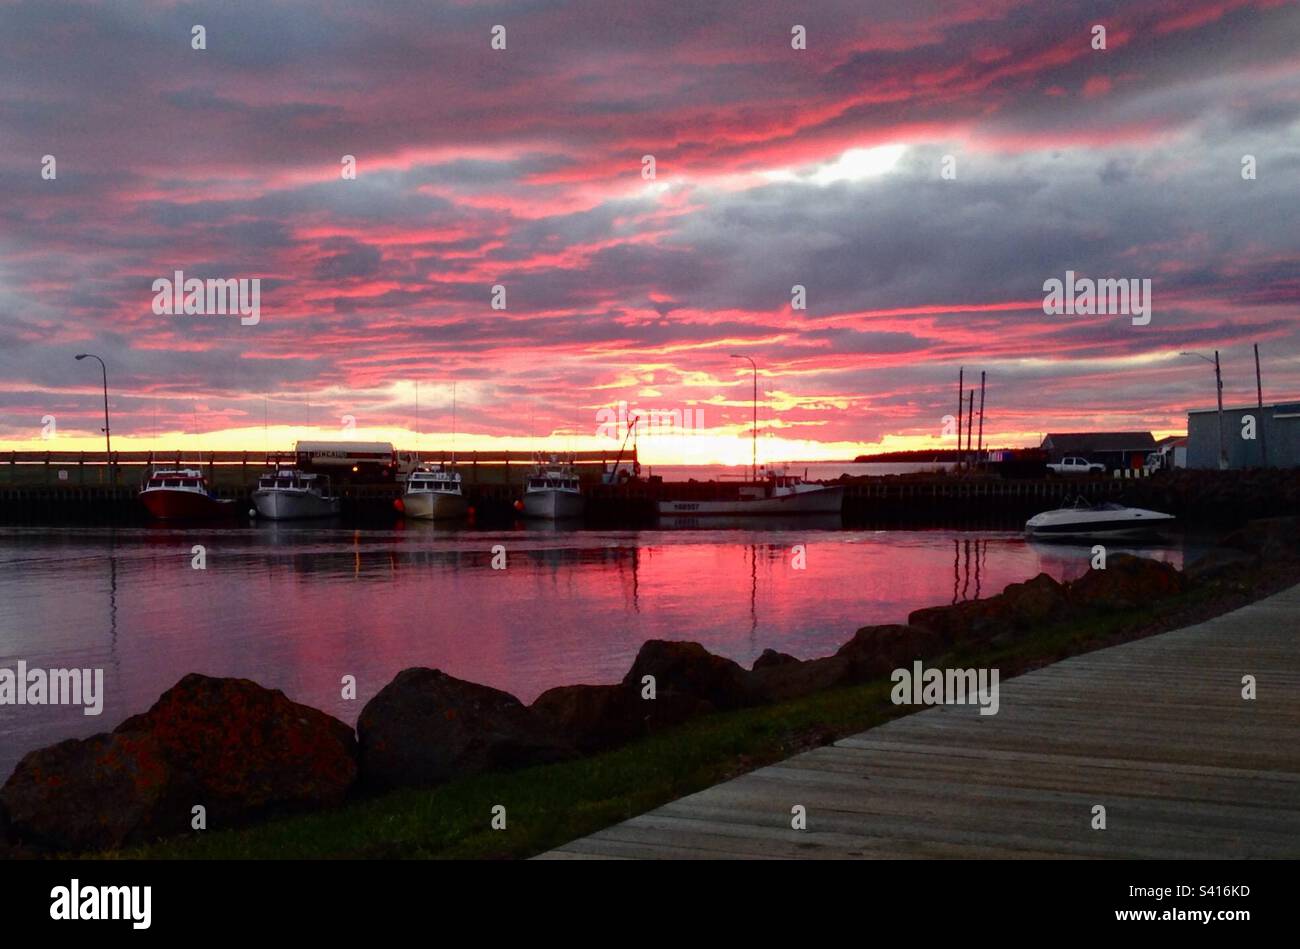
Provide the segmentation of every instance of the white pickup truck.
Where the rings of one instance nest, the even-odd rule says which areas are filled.
[[[1060,475],[1084,475],[1105,473],[1105,465],[1098,463],[1091,463],[1084,458],[1075,456],[1066,456],[1059,462],[1048,464],[1049,472]]]

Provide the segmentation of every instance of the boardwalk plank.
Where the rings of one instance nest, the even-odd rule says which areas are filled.
[[[982,717],[974,706],[929,708],[699,792],[542,855],[551,859],[660,858],[664,859],[1026,857],[1107,858],[1296,858],[1300,847],[1300,586],[1202,624],[1062,661],[1000,684],[1000,713]],[[1260,698],[1250,703],[1240,697],[1242,674],[1257,676]],[[1091,830],[1092,805],[1107,806],[1107,830]],[[790,828],[791,806],[807,808],[808,830]]]

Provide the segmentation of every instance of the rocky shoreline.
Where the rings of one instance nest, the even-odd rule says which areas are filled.
[[[151,707],[104,734],[59,743],[26,754],[0,790],[0,853],[10,856],[110,850],[206,829],[242,826],[283,815],[333,808],[360,797],[403,787],[429,787],[473,775],[559,762],[603,752],[715,712],[777,704],[826,690],[877,681],[917,660],[933,663],[960,652],[1006,651],[1044,627],[1153,606],[1191,590],[1209,591],[1216,604],[1233,606],[1294,580],[1300,572],[1300,518],[1286,517],[1254,522],[1222,539],[1218,547],[1180,572],[1169,565],[1125,555],[1111,555],[1107,566],[1064,585],[1042,574],[989,598],[916,610],[903,623],[863,627],[833,655],[804,661],[768,649],[747,669],[692,642],[653,640],[644,644],[620,684],[553,687],[527,706],[507,693],[422,667],[403,670],[364,706],[355,731],[345,723],[248,680],[187,674]]]

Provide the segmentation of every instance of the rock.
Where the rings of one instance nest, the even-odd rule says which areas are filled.
[[[109,734],[69,740],[30,753],[23,758],[0,792],[0,800],[8,814],[12,838],[25,845],[62,850],[89,851],[116,848],[188,829],[195,791],[167,760],[157,739],[145,733]]]
[[[750,688],[754,695],[763,701],[780,702],[808,695],[823,690],[851,684],[853,664],[850,659],[841,655],[812,660],[776,663],[756,668],[751,675]]]
[[[293,702],[278,690],[267,689],[249,680],[190,674],[164,693],[148,712],[131,717],[114,730],[117,735],[144,734],[155,740],[164,759],[196,789],[193,803],[206,807],[209,829],[267,813],[333,806],[343,801],[357,778],[357,746],[351,727],[321,711]]]
[[[1092,569],[1069,585],[1068,594],[1071,604],[1077,609],[1114,610],[1135,608],[1177,594],[1185,588],[1186,580],[1180,572],[1169,564],[1125,554],[1113,554],[1108,558],[1106,569]]]
[[[1069,603],[1066,587],[1045,573],[1041,573],[1027,582],[1009,584],[1000,596],[1005,601],[1012,623],[1020,628],[1038,626],[1058,619],[1067,612]]]
[[[1265,559],[1290,559],[1300,554],[1300,517],[1277,517],[1249,521],[1246,525],[1222,538],[1218,546],[1243,551]]]
[[[654,700],[642,699],[640,686],[614,685],[583,685],[558,687],[543,693],[529,708],[549,724],[556,735],[585,754],[606,750],[716,710],[712,703],[683,694],[657,694]]]
[[[640,698],[624,685],[577,685],[553,688],[541,694],[530,707],[533,712],[550,723],[555,733],[584,753],[591,753],[613,747],[642,737],[646,731],[646,723],[632,701]]]
[[[835,656],[850,660],[850,681],[863,682],[889,676],[895,668],[908,667],[916,659],[932,658],[942,652],[945,644],[941,635],[930,629],[911,625],[888,624],[860,628],[850,640],[839,648]]]
[[[951,646],[959,642],[986,642],[1014,631],[1024,632],[1053,621],[1067,613],[1070,601],[1065,587],[1046,574],[1040,574],[1028,581],[1008,585],[1000,594],[984,599],[918,610],[909,615],[908,624],[931,630],[938,635],[943,645]]]
[[[950,646],[960,642],[985,641],[1007,629],[1012,621],[1010,604],[1000,595],[980,600],[966,601],[950,605],[926,608],[915,611],[908,616],[908,625],[927,629],[935,633],[944,646]]]
[[[480,772],[517,768],[559,761],[574,757],[574,748],[551,734],[545,722],[508,693],[453,677],[435,669],[413,668],[402,671],[364,707],[357,725],[362,781],[371,787],[425,786]]]
[[[630,670],[623,680],[624,685],[640,690],[644,675],[655,676],[657,698],[685,696],[705,701],[718,709],[731,709],[753,704],[755,699],[750,691],[747,672],[734,661],[711,654],[698,643],[676,641],[650,640],[643,644]]]
[[[774,666],[791,664],[801,662],[795,657],[769,648],[764,650],[752,665],[753,671]]]
[[[1216,547],[1185,566],[1184,573],[1188,580],[1195,583],[1204,583],[1216,581],[1231,577],[1237,577],[1258,567],[1259,557],[1243,550],[1223,547]]]

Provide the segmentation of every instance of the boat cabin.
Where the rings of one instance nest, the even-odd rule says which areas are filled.
[[[548,470],[530,475],[527,480],[527,491],[539,491],[556,490],[570,492],[579,492],[579,479],[576,474],[560,470]]]
[[[462,478],[459,472],[448,470],[439,466],[417,468],[408,476],[406,484],[406,492],[412,493],[434,492],[460,494]]]
[[[156,490],[165,489],[197,491],[206,493],[206,482],[200,471],[196,469],[161,469],[154,471],[147,477],[143,486],[143,490]]]
[[[328,477],[302,472],[296,469],[283,469],[265,474],[258,479],[258,490],[307,491],[317,494],[324,494],[329,484]]]

